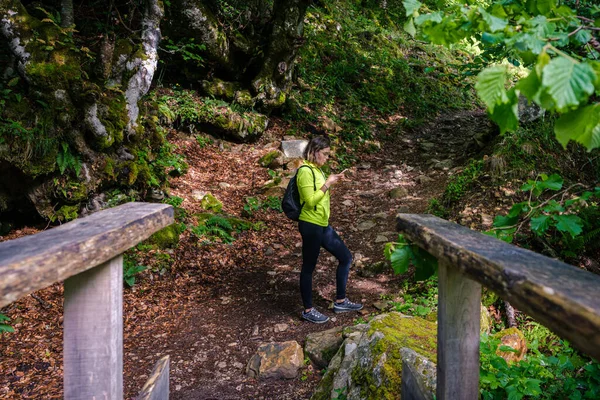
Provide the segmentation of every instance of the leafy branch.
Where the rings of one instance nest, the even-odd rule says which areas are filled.
[[[407,19],[405,30],[413,36],[434,43],[448,46],[468,39],[493,56],[476,58],[483,69],[478,75],[476,88],[480,97],[487,106],[491,119],[498,124],[502,132],[516,130],[519,122],[518,103],[520,94],[543,109],[561,114],[555,126],[556,139],[565,147],[571,140],[580,143],[589,150],[600,147],[600,104],[591,99],[600,94],[600,43],[595,35],[600,31],[600,7],[585,3],[579,4],[575,10],[562,2],[542,0],[491,1],[486,8],[473,3],[451,5],[442,11],[430,12],[419,0],[403,0]],[[511,84],[507,65],[489,66],[490,62],[501,62],[507,60],[516,65],[530,66],[530,75]]]

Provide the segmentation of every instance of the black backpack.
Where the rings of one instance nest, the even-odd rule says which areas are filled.
[[[313,169],[305,165],[299,167],[295,175],[291,179],[289,183],[283,196],[282,203],[282,207],[283,211],[287,217],[294,221],[298,221],[304,204],[300,202],[300,197],[299,190],[297,184],[297,175],[300,168],[306,167],[310,169],[313,175],[313,181],[315,193],[317,189],[316,186],[316,178]],[[315,208],[316,211],[316,205]]]

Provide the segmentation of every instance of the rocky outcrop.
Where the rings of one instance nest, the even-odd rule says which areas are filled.
[[[345,398],[349,400],[368,399],[397,399],[401,390],[403,356],[402,349],[407,348],[434,362],[436,361],[436,349],[437,327],[435,323],[418,318],[406,316],[396,312],[376,316],[369,324],[355,326],[344,330],[344,341],[329,365],[326,373],[312,398],[314,400]]]

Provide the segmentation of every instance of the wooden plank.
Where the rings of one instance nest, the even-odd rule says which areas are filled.
[[[79,399],[123,399],[123,258],[121,255],[95,268],[66,279],[64,286],[64,341],[63,346],[64,368],[64,398],[68,400]]]
[[[107,209],[43,232],[18,239],[0,243],[0,308],[32,292],[43,288],[101,264],[113,258],[147,238],[153,233],[174,222],[172,206],[162,204],[139,203],[128,203],[118,207]]]
[[[453,266],[472,279],[491,289],[518,309],[530,315],[582,351],[595,358],[600,360],[600,303],[597,298],[600,288],[600,276],[591,273],[522,248],[511,245],[448,221],[430,215],[398,214],[398,230],[403,231],[409,239],[440,260]]]
[[[170,358],[167,354],[157,362],[153,370],[151,375],[143,387],[136,400],[168,400],[169,396],[169,366]]]
[[[481,285],[465,277],[456,269],[440,261],[438,269],[438,328],[437,351],[437,383],[436,398],[442,400],[476,400],[479,396],[479,353],[480,319]]]

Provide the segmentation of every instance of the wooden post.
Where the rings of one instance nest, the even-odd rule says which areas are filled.
[[[119,255],[108,262],[69,278],[64,282],[64,398],[68,400],[77,399],[123,399],[123,391],[123,256]]]
[[[479,353],[481,285],[461,275],[458,269],[440,261],[438,271],[438,332],[437,355],[437,386],[436,397],[440,400],[475,400],[479,398]]]

